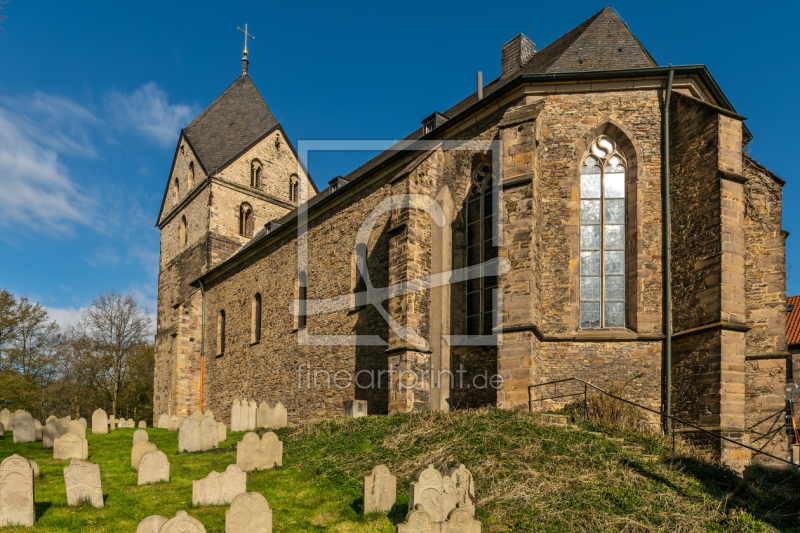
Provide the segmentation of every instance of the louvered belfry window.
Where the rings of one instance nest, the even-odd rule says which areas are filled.
[[[483,263],[497,256],[497,251],[492,242],[492,229],[497,222],[497,216],[493,207],[492,196],[492,167],[487,163],[480,163],[474,173],[470,191],[466,201],[466,265],[471,278],[466,281],[466,307],[467,335],[491,335],[494,325],[494,291],[497,287],[497,276],[485,276]]]
[[[624,328],[625,304],[625,197],[626,163],[625,158],[618,150],[615,142],[607,136],[601,136],[591,144],[590,153],[586,155],[581,168],[580,189],[580,328]]]

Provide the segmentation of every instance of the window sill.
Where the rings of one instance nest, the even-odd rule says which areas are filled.
[[[221,354],[218,354],[214,357],[216,358],[220,358],[224,356],[225,354],[223,353],[219,353]]]
[[[259,340],[257,341],[251,342],[250,345],[251,347],[257,345],[261,344],[261,341]]]

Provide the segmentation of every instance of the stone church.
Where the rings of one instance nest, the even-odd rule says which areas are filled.
[[[661,413],[669,400],[673,416],[785,457],[787,442],[782,431],[786,378],[785,231],[781,228],[782,180],[750,157],[747,145],[753,136],[705,65],[659,66],[613,9],[608,6],[543,49],[521,34],[500,46],[501,74],[446,111],[433,110],[405,140],[319,191],[299,159],[298,152],[251,80],[245,54],[241,75],[180,134],[157,222],[161,235],[154,412],[185,415],[196,409],[212,409],[224,421],[237,398],[285,404],[290,425],[340,416],[346,400],[366,400],[370,415],[494,406],[507,409],[550,409],[560,404],[540,401],[557,394],[549,382],[575,376],[605,388],[617,383],[631,399]],[[718,440],[713,444],[727,461],[741,465],[751,460],[747,451]],[[391,198],[415,198],[413,203],[392,202]]]

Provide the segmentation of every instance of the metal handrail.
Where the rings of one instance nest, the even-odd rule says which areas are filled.
[[[572,381],[580,382],[584,384],[584,419],[588,421],[588,409],[587,405],[588,393],[588,386],[612,398],[629,404],[639,408],[680,423],[705,433],[748,449],[755,452],[766,456],[796,468],[800,468],[792,462],[743,444],[736,441],[713,432],[694,425],[678,418],[655,410],[628,400],[616,396],[602,389],[591,383],[576,377],[573,377],[534,385],[529,385],[528,389],[529,395],[529,411],[532,411],[532,397],[531,392],[532,388]],[[578,393],[563,396],[561,397],[579,395],[582,393]],[[554,398],[542,398],[535,401],[541,401]],[[674,429],[673,432],[672,430],[674,448]]]

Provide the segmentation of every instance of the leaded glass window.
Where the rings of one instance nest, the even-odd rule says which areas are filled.
[[[481,163],[474,172],[470,191],[466,201],[466,264],[470,278],[466,283],[467,335],[491,335],[494,324],[495,308],[494,291],[497,287],[497,276],[485,276],[483,263],[497,256],[497,251],[492,242],[492,228],[497,224],[497,217],[492,200],[493,176],[491,166],[487,163]]]
[[[624,157],[617,149],[616,143],[607,136],[601,136],[593,142],[581,168],[580,193],[580,328],[624,328],[625,284],[624,278],[625,214],[625,191],[626,163]]]

